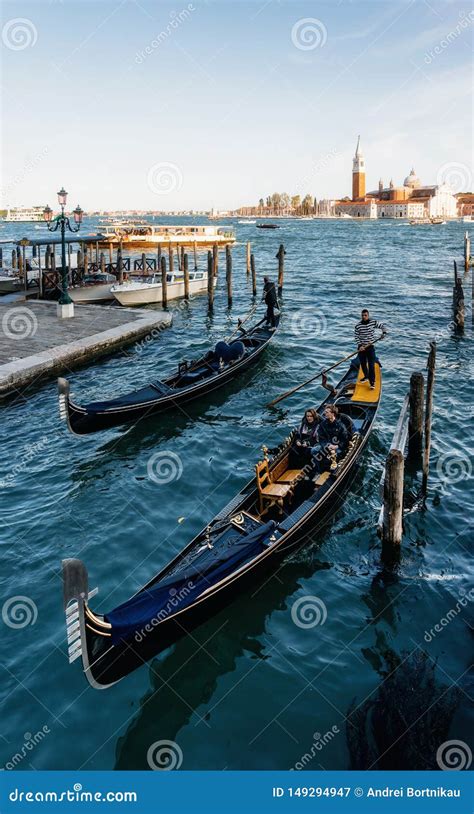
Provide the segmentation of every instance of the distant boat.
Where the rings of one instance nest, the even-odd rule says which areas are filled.
[[[413,226],[426,225],[445,225],[446,221],[441,218],[436,218],[432,217],[434,218],[414,219],[409,221],[409,224]]]
[[[238,224],[245,225],[254,225],[256,224],[256,220],[253,220],[247,219],[245,220],[240,220],[239,219]]]
[[[212,225],[153,225],[149,223],[124,223],[107,225],[100,229],[101,234],[100,245],[112,245],[140,246],[147,247],[151,245],[167,247],[173,245],[178,246],[202,246],[209,247],[215,244],[224,246],[235,242],[235,235],[232,230],[227,227],[219,227]]]
[[[264,223],[262,224],[257,224],[256,228],[261,229],[276,229],[280,228],[280,226],[275,224],[268,223]]]
[[[464,223],[468,223],[472,222],[472,216],[470,215],[467,215],[463,216],[462,220]]]
[[[40,221],[44,222],[44,207],[38,206],[28,208],[8,208],[4,220],[7,222],[35,222]]]
[[[143,305],[162,302],[162,279],[160,273],[139,276],[120,284],[116,284],[111,287],[112,296],[123,306]],[[176,299],[184,296],[184,275],[180,273],[173,273],[167,272],[167,300]],[[206,291],[208,283],[207,272],[189,271],[189,291],[190,295]]]

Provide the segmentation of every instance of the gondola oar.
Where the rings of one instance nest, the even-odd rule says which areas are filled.
[[[336,368],[336,367],[352,358],[358,354],[358,349],[343,358],[331,366],[324,369],[299,385],[284,393],[267,404],[267,407],[272,407],[284,399],[303,388],[303,387]],[[380,337],[371,344],[373,345],[383,337]]]
[[[226,340],[229,344],[230,341],[238,332],[253,314],[260,303],[256,302],[252,307],[247,315],[243,320],[239,320],[237,327],[233,332]]]

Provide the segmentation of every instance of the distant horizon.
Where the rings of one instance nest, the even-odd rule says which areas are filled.
[[[238,2],[194,0],[178,10],[168,2],[105,0],[59,4],[5,0],[2,6],[2,52],[4,117],[2,131],[2,183],[0,208],[38,205],[38,201],[54,206],[57,188],[64,184],[73,202],[86,210],[232,210],[252,205],[279,189],[321,200],[351,196],[351,163],[359,133],[365,159],[368,189],[376,189],[380,179],[400,185],[413,166],[424,185],[448,180],[458,192],[472,190],[472,112],[471,41],[474,25],[474,13],[466,2],[397,0],[393,3],[341,0],[339,4],[301,0]]]

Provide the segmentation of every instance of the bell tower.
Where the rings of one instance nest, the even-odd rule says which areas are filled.
[[[352,200],[364,199],[366,190],[365,181],[365,161],[360,149],[360,136],[359,134],[356,149],[353,161],[352,178]]]

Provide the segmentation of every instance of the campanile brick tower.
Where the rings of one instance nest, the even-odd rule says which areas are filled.
[[[366,190],[365,181],[365,163],[364,158],[360,150],[360,135],[358,138],[355,155],[353,160],[352,181],[352,200],[364,199]]]

